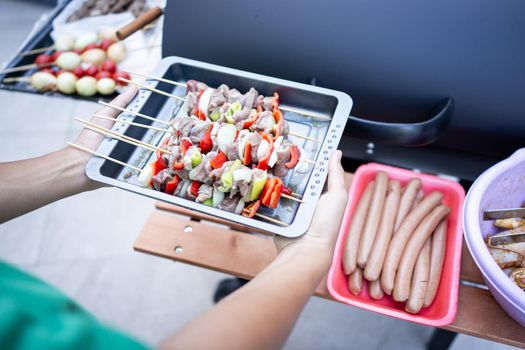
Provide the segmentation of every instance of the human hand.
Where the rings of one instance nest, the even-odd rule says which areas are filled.
[[[347,189],[345,185],[345,175],[341,163],[342,152],[338,150],[331,157],[329,163],[327,190],[319,199],[312,223],[306,234],[297,238],[289,238],[277,236],[273,239],[279,253],[288,252],[311,255],[320,263],[330,264],[335,244],[344,212],[347,202]]]
[[[86,176],[84,170],[87,162],[92,155],[69,145],[66,150],[72,157],[75,161],[79,174],[83,180],[83,190],[91,190],[102,186],[102,184],[93,181]],[[84,127],[75,141],[76,144],[92,150],[96,150],[104,138],[105,136],[101,134],[85,128]],[[129,104],[136,94],[138,90],[136,87],[129,87],[126,91],[121,94],[111,101],[111,104],[124,108]],[[96,114],[113,118],[115,118],[122,112],[118,110],[107,106],[97,110]],[[92,117],[90,121],[91,123],[96,124],[107,129],[111,129],[115,123],[115,121]]]

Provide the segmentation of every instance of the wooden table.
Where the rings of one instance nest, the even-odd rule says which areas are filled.
[[[246,231],[254,231],[243,226],[158,201],[157,210],[149,218],[139,235],[134,245],[135,250],[225,273],[250,280],[274,260],[277,255],[272,239],[263,233],[259,234],[246,234]],[[467,285],[461,284],[459,289],[458,310],[455,321],[444,329],[518,347],[525,348],[525,329],[509,317],[500,307],[487,290]],[[481,274],[465,245],[462,252],[461,280],[483,285]],[[315,295],[326,299],[333,300],[326,288],[324,280],[317,288]]]

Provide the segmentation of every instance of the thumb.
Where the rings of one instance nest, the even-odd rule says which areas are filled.
[[[330,158],[329,164],[328,177],[328,192],[337,191],[341,191],[346,192],[345,182],[344,181],[345,177],[344,170],[341,165],[342,151],[338,150],[332,154]]]

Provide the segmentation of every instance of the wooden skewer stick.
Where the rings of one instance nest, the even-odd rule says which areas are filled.
[[[279,224],[279,225],[288,226],[289,226],[288,224],[284,222],[273,218],[259,213],[255,213],[255,216],[259,217],[268,221]]]
[[[11,78],[6,78],[2,80],[2,83],[8,83],[25,82],[30,83],[31,81],[31,77],[9,77]]]
[[[121,123],[147,129],[150,129],[163,132],[168,132],[171,130],[156,127],[139,123],[121,120],[116,118],[113,118],[97,114],[93,114],[93,117],[100,118],[98,119],[103,119],[113,121],[116,123]]]
[[[54,48],[54,46],[47,46],[49,47],[44,47],[27,51],[24,51],[20,53],[20,56],[27,56],[35,54],[44,52]]]
[[[141,147],[152,152],[156,151],[154,150],[156,149],[141,145],[133,142],[119,136],[110,134],[103,130],[98,128],[87,125],[84,125],[84,128],[91,130],[95,132],[100,133],[108,137],[110,137],[118,140],[132,145],[137,147]]]
[[[124,112],[139,116],[145,119],[146,119],[166,125],[170,126],[172,125],[168,122],[155,118],[146,115],[138,112],[135,112],[131,110],[109,103],[107,103],[99,99],[98,103],[121,111]]]
[[[316,162],[312,160],[306,159],[305,158],[304,162],[309,164],[316,165]]]
[[[302,115],[320,119],[331,121],[331,118],[321,114],[314,113],[308,112],[308,113],[301,110],[290,107],[282,106],[278,106],[281,110],[290,112]],[[186,83],[183,83],[163,78],[153,76],[148,74],[142,73],[126,70],[128,73],[140,76],[142,77],[159,81],[182,87],[186,87]]]
[[[68,144],[69,145],[76,148],[91,154],[116,163],[126,167],[128,167],[138,172],[139,172],[143,171],[139,168],[121,161],[111,157],[103,155],[97,152],[82,146],[69,142],[67,142]]]
[[[157,151],[165,153],[172,155],[172,152],[168,150],[143,142],[134,138],[132,138],[126,135],[120,134],[108,129],[93,123],[84,120],[79,118],[73,118],[76,120],[84,124],[95,128],[105,132],[109,134],[107,135],[119,137],[126,139],[131,142],[133,142],[137,145],[141,145],[145,147],[149,147],[151,151]]]
[[[318,143],[322,143],[322,142],[316,139],[310,137],[295,133],[295,132],[290,131],[289,130],[288,135],[294,136],[300,138],[301,138],[314,142]]]
[[[166,92],[158,89],[147,86],[147,85],[136,82],[126,79],[122,77],[118,77],[119,80],[136,86],[165,96],[176,99],[180,101],[185,102],[185,98],[172,94]]]
[[[299,202],[300,203],[304,203],[304,201],[300,199],[284,194],[281,194],[281,197],[292,200],[293,201]]]
[[[0,72],[0,74],[5,74],[23,71],[25,71],[36,68],[42,68],[50,66],[54,64],[51,62],[49,63],[47,63],[38,65],[35,63],[21,66],[5,69],[6,70]]]

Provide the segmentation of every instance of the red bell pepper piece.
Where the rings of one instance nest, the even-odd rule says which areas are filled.
[[[273,114],[274,119],[276,123],[275,124],[273,129],[274,135],[274,139],[282,135],[284,117],[282,113],[279,109],[274,109]]]
[[[260,206],[260,200],[258,200],[251,203],[243,209],[242,213],[240,214],[242,215],[249,218],[253,217],[256,213]]]
[[[244,151],[243,164],[245,165],[249,165],[251,162],[251,156],[252,146],[250,142],[247,142],[245,146]]]
[[[227,160],[227,156],[221,150],[210,162],[210,164],[213,169],[217,169],[221,167]]]
[[[282,179],[278,178],[276,178],[277,180],[273,190],[271,194],[271,197],[269,207],[274,208],[274,210],[278,206],[282,192],[283,187],[284,185]]]
[[[184,139],[181,139],[179,148],[182,156],[184,156],[188,149],[193,145],[191,141],[187,138],[182,138]]]
[[[250,118],[244,121],[243,125],[243,129],[247,129],[253,125],[258,119],[262,110],[262,107],[260,106],[257,107],[257,112]]]
[[[211,132],[213,128],[213,123],[206,132],[202,139],[200,140],[199,147],[202,153],[205,154],[212,150],[213,144],[211,137]]]
[[[274,111],[279,109],[280,97],[278,93],[276,92],[275,91],[273,95],[272,108]]]
[[[163,170],[167,168],[167,166],[166,162],[163,157],[159,157],[153,164],[153,175],[159,174],[158,173],[162,170]]]
[[[290,161],[284,164],[286,168],[290,169],[294,168],[297,164],[299,160],[300,156],[300,152],[298,147],[295,145],[291,145],[290,148],[290,154],[291,156]]]
[[[293,192],[292,191],[289,187],[283,185],[282,192],[282,194],[288,195],[292,195]]]
[[[198,181],[192,181],[191,185],[189,190],[192,195],[196,197],[198,196],[198,194],[199,190],[203,183]]]
[[[268,178],[266,182],[264,187],[260,195],[259,199],[260,199],[262,204],[266,206],[270,206],[271,195],[276,184],[276,178]]]
[[[182,159],[181,159],[177,161],[175,161],[173,162],[172,169],[175,170],[182,170],[184,168],[184,164]]]
[[[201,119],[202,120],[199,114],[199,105],[200,99],[204,91],[205,90],[200,90],[198,94],[196,103],[194,109],[194,115],[198,116],[200,120]]]
[[[263,170],[267,170],[269,167],[268,163],[270,159],[272,153],[274,149],[273,139],[266,133],[262,132],[261,135],[269,144],[269,146],[266,152],[266,153],[259,161],[257,168]]]
[[[172,180],[167,182],[165,188],[165,193],[172,194],[174,194],[176,188],[180,180],[181,179],[177,176],[174,176]]]

